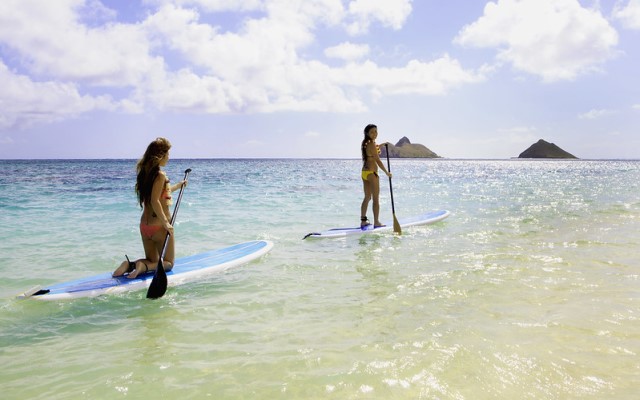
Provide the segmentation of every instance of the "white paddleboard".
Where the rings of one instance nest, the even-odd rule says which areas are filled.
[[[176,259],[174,267],[167,274],[168,286],[176,286],[247,263],[269,252],[273,246],[273,242],[260,240],[247,242],[182,258]],[[124,276],[112,277],[110,273],[106,273],[50,286],[33,288],[21,294],[18,298],[29,298],[41,300],[61,300],[85,297],[93,297],[105,294],[113,294],[148,288],[155,274],[151,272],[131,279]]]
[[[359,235],[378,232],[393,231],[393,222],[387,222],[383,227],[374,227],[373,225],[369,225],[363,228],[358,227],[344,228],[338,228],[317,232],[313,232],[306,235],[303,239],[312,238],[337,238],[352,235]],[[439,210],[412,217],[399,219],[398,222],[402,228],[421,225],[431,224],[442,220],[446,218],[450,215],[450,212],[446,210]]]

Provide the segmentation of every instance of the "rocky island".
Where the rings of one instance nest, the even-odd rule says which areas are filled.
[[[389,143],[388,147],[389,151],[389,158],[442,158],[422,144],[412,144],[407,137],[403,137],[394,145]],[[382,144],[380,145],[381,153],[380,158],[386,158],[386,146]]]
[[[539,141],[530,146],[530,147],[520,154],[518,158],[543,158],[566,159],[578,159],[574,155],[570,154],[553,143],[549,143],[542,139],[539,140]]]

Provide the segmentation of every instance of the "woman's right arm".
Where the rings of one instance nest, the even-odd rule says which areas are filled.
[[[375,143],[371,143],[371,145],[373,149],[372,154],[373,152],[373,157],[375,162],[378,166],[386,175],[390,177],[391,175],[387,170],[384,164],[380,158],[378,151],[378,147]]]

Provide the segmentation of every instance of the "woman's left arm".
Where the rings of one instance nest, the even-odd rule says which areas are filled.
[[[172,192],[177,190],[187,185],[187,181],[186,180],[182,180],[171,187],[171,190]]]

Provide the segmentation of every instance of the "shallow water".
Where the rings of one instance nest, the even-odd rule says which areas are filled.
[[[181,179],[186,168],[193,168],[176,223],[178,257],[254,239],[273,240],[275,248],[260,260],[197,283],[171,288],[161,300],[148,301],[142,292],[54,303],[16,300],[13,296],[35,285],[45,285],[113,270],[126,253],[135,258],[143,254],[137,229],[139,211],[133,190],[135,161],[0,161],[0,274],[0,378],[4,399],[85,398],[181,398],[465,399],[636,398],[640,380],[640,304],[638,256],[640,241],[640,161],[392,160],[395,211],[398,218],[443,208],[453,212],[449,218],[434,225],[404,229],[401,237],[389,233],[330,240],[301,241],[306,232],[358,224],[361,189],[358,160],[172,160],[165,170],[174,182]],[[388,180],[382,179],[382,215],[391,220]]]

